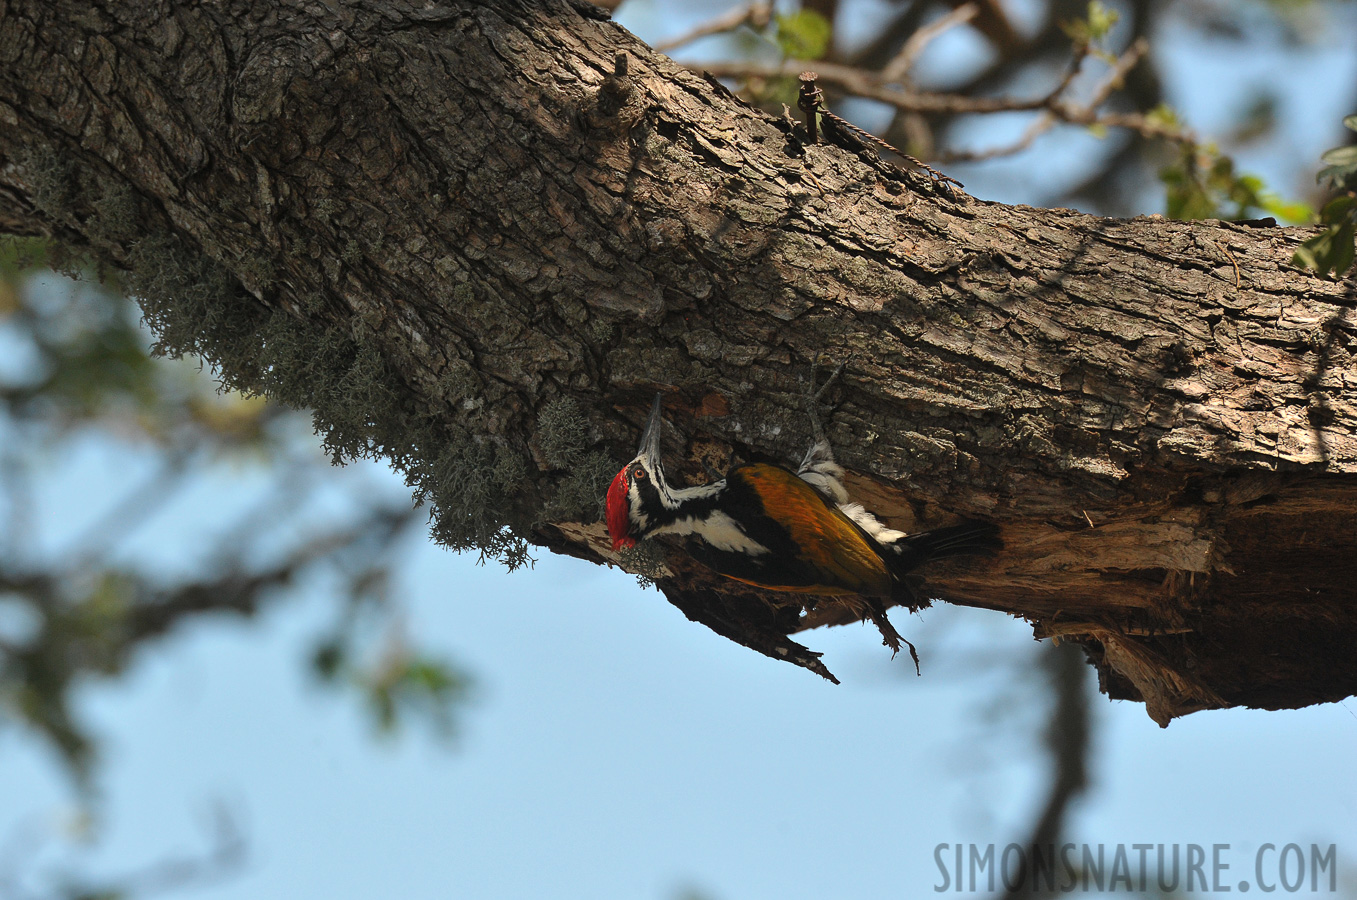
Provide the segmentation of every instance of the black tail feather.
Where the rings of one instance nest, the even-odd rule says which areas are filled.
[[[990,555],[1004,548],[998,526],[988,522],[967,522],[961,524],[909,535],[887,546],[896,553],[896,559],[891,561],[898,578],[931,560],[966,555]]]

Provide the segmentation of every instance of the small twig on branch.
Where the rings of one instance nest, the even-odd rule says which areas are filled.
[[[1045,102],[1047,106],[1057,101],[1069,87],[1081,69],[1084,62],[1090,54],[1091,48],[1087,42],[1078,42],[1075,48],[1075,52],[1061,80],[1045,97]],[[1148,49],[1147,43],[1144,49]]]
[[[818,117],[817,112],[822,109],[823,101],[823,94],[816,85],[817,73],[810,71],[805,71],[799,76],[800,86],[798,96],[797,106],[805,114],[805,121],[810,143],[818,143]]]
[[[1239,290],[1241,281],[1239,265],[1233,253],[1224,245],[1217,241],[1213,241],[1232,264],[1234,271],[1234,285],[1236,290]]]
[[[893,146],[884,140],[832,113],[823,104],[823,94],[816,85],[817,73],[805,70],[799,77],[801,85],[797,104],[806,114],[807,126],[812,142],[818,141],[816,121],[817,113],[843,130],[853,134],[863,141],[901,157],[928,174],[934,181],[950,191],[952,186],[963,187],[962,183]]]
[[[771,22],[772,2],[756,2],[735,9],[723,15],[710,20],[677,37],[654,44],[653,49],[659,52],[668,53],[678,48],[703,38],[733,31],[746,24],[756,29],[763,29]]]
[[[1044,98],[1025,100],[1010,98],[977,98],[954,95],[900,90],[886,87],[879,73],[823,61],[789,60],[778,66],[740,61],[712,61],[691,66],[692,70],[709,72],[715,77],[741,80],[752,79],[795,79],[801,70],[814,66],[822,82],[830,84],[847,94],[868,99],[878,100],[905,112],[932,114],[959,114],[1035,110],[1044,106]]]
[[[908,73],[927,45],[951,28],[970,22],[979,12],[979,7],[973,1],[962,4],[947,14],[914,32],[903,45],[899,53],[882,68],[880,76],[884,83],[899,83]]]
[[[1098,113],[1097,108],[1122,82],[1126,74],[1144,58],[1149,43],[1141,39],[1131,45],[1118,59],[1091,101],[1077,104],[1061,100],[1060,96],[1074,76],[1068,72],[1054,90],[1039,98],[974,97],[911,91],[887,87],[880,73],[821,61],[816,63],[818,79],[850,95],[880,101],[906,113],[957,115],[1031,111],[1039,111],[1047,114],[1014,145],[980,154],[959,153],[941,157],[945,161],[984,159],[1018,151],[1058,122],[1086,126],[1095,125],[1133,130],[1145,137],[1195,143],[1195,136],[1183,129],[1154,121],[1140,113]],[[702,69],[719,78],[744,79],[794,78],[806,62],[790,60],[777,67],[740,62],[716,62],[704,64]]]

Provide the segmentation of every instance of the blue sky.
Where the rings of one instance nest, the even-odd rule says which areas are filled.
[[[553,556],[511,576],[415,538],[402,576],[410,632],[474,672],[479,687],[456,745],[449,749],[416,728],[394,740],[376,740],[353,697],[321,689],[301,662],[333,609],[322,578],[255,622],[201,622],[139,659],[127,679],[82,690],[80,709],[106,742],[102,840],[90,849],[62,838],[75,809],[49,757],[13,730],[0,732],[0,846],[22,826],[48,835],[42,853],[100,872],[126,871],[206,848],[208,812],[220,802],[237,818],[250,844],[245,864],[222,883],[179,891],[193,897],[676,898],[691,887],[714,899],[923,896],[942,880],[932,857],[937,843],[1002,843],[1021,838],[1043,793],[1046,760],[1037,743],[1046,700],[1031,667],[1036,647],[1025,624],[988,612],[942,608],[895,619],[923,655],[923,678],[902,657],[892,662],[872,630],[854,625],[806,636],[844,681],[839,687],[740,648],[696,625],[624,573]],[[1227,711],[1192,715],[1161,731],[1137,704],[1097,700],[1093,790],[1077,807],[1071,838],[1086,842],[1231,843],[1234,864],[1244,865],[1260,843],[1335,843],[1349,871],[1357,821],[1357,715],[1352,701],[1290,712]],[[53,494],[73,502],[109,471],[125,471],[135,450],[77,448]],[[136,541],[167,550],[197,527],[170,511]],[[399,482],[372,466],[364,475],[400,492]]]
[[[924,657],[921,679],[903,657],[892,662],[872,629],[852,626],[805,636],[844,683],[837,688],[800,669],[763,658],[696,625],[625,573],[543,555],[534,569],[510,575],[432,546],[422,535],[410,540],[399,592],[409,599],[408,631],[473,673],[478,689],[451,749],[416,728],[391,740],[375,739],[354,698],[318,687],[303,664],[312,641],[329,626],[333,602],[323,578],[251,623],[225,619],[197,624],[139,657],[127,678],[81,689],[80,710],[104,741],[103,810],[94,841],[82,844],[75,801],[48,752],[12,728],[0,730],[0,872],[11,854],[37,854],[33,872],[67,861],[94,873],[123,873],[207,847],[209,811],[220,803],[238,820],[250,846],[244,864],[222,881],[173,892],[194,898],[612,898],[677,900],[691,890],[714,900],[926,897],[941,880],[933,855],[937,843],[1003,843],[1023,837],[1044,791],[1047,761],[1039,745],[1047,698],[1031,667],[1037,650],[1027,625],[993,613],[945,608],[893,619]],[[1348,897],[1357,895],[1357,701],[1284,712],[1235,710],[1197,714],[1158,729],[1139,705],[1100,699],[1095,702],[1094,786],[1074,810],[1072,839],[1095,843],[1230,843],[1231,877],[1251,874],[1253,853],[1263,843],[1336,843]],[[141,448],[76,442],[51,463],[42,528],[54,548],[149,459]],[[1175,101],[1204,132],[1255,81],[1279,70],[1279,58],[1169,40],[1165,48],[1176,61]],[[256,470],[217,468],[136,541],[171,567],[203,551],[202,508],[224,515],[262,483]],[[1281,84],[1306,118],[1272,150],[1312,159],[1333,142],[1342,109],[1317,109],[1325,98],[1303,86],[1316,68],[1352,74],[1353,50],[1333,42],[1296,61]],[[1043,187],[1014,177],[1029,157],[964,179],[977,196],[1030,202]],[[370,465],[347,473],[399,496],[404,489],[396,477]],[[622,20],[644,37],[656,37],[642,4]],[[1258,152],[1253,168],[1267,172],[1269,155]]]

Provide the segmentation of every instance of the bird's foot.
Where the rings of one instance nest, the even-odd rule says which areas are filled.
[[[816,387],[819,366],[817,361],[812,361],[810,380],[808,389],[805,396],[807,411],[812,424],[814,442],[818,442],[824,439],[820,410],[820,401],[838,379],[845,366],[853,358],[849,356],[837,365],[823,385]]]

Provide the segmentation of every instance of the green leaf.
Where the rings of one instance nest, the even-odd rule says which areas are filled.
[[[1174,109],[1166,103],[1162,102],[1145,114],[1145,119],[1149,124],[1161,127],[1167,130],[1175,130],[1181,127],[1182,123],[1180,118]]]
[[[1106,36],[1119,19],[1119,13],[1106,7],[1098,0],[1091,0],[1088,7],[1088,20],[1091,36],[1094,40],[1098,40]]]
[[[325,681],[333,681],[347,662],[347,652],[342,643],[336,639],[330,639],[323,642],[313,650],[312,665],[318,676]]]
[[[1313,208],[1308,204],[1302,201],[1286,201],[1277,195],[1270,192],[1260,192],[1259,199],[1261,208],[1283,222],[1289,224],[1299,224],[1313,222],[1315,214]]]
[[[1319,171],[1316,177],[1317,183],[1328,182],[1331,187],[1340,190],[1348,190],[1357,189],[1357,164],[1345,166],[1330,166]]]
[[[1357,227],[1349,220],[1343,224],[1331,227],[1303,243],[1293,256],[1293,263],[1311,268],[1326,276],[1331,272],[1341,275],[1350,269],[1354,260],[1354,239],[1357,234]]]
[[[1292,223],[1309,222],[1313,217],[1313,210],[1305,203],[1287,201],[1267,190],[1262,179],[1255,175],[1237,172],[1233,159],[1220,153],[1213,145],[1184,147],[1179,161],[1161,171],[1160,178],[1166,188],[1167,215],[1176,219],[1211,219],[1236,220],[1250,218],[1262,210]]]
[[[1357,144],[1331,149],[1322,154],[1321,161],[1330,164],[1316,175],[1317,182],[1329,182],[1334,187],[1341,190],[1357,188]]]
[[[1327,182],[1336,190],[1357,190],[1357,145],[1347,145],[1329,149],[1321,155],[1321,161],[1327,164],[1327,167],[1319,171],[1316,177],[1317,184]],[[1343,126],[1357,132],[1357,115],[1349,115],[1343,119]]]
[[[829,49],[833,26],[824,16],[812,10],[803,9],[790,14],[777,14],[776,19],[776,40],[784,55],[789,58],[812,60],[822,58]]]
[[[1076,45],[1086,46],[1104,38],[1119,19],[1119,13],[1106,7],[1098,0],[1091,0],[1087,8],[1086,18],[1060,22],[1060,28]]]
[[[1320,220],[1322,224],[1331,225],[1339,224],[1346,219],[1351,217],[1357,208],[1357,195],[1345,193],[1334,197],[1325,204],[1320,214]]]
[[[1331,166],[1357,166],[1357,145],[1349,145],[1328,150],[1321,155],[1321,160]]]

